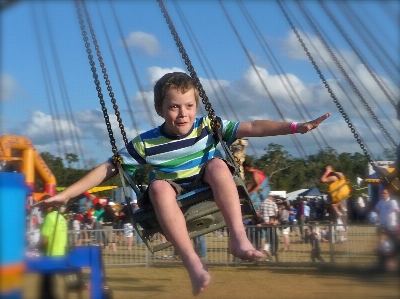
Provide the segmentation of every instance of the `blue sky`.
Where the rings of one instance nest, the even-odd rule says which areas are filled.
[[[302,122],[329,112],[334,114],[319,129],[320,133],[296,136],[304,151],[295,146],[292,137],[251,138],[248,154],[262,154],[269,143],[281,143],[292,155],[313,154],[325,146],[324,137],[327,144],[340,152],[362,152],[357,142],[310,62],[276,1],[222,1],[247,51],[247,56],[218,1],[165,1],[167,9],[217,115],[232,120],[270,119],[291,121]],[[73,1],[20,1],[1,12],[0,135],[7,134],[29,137],[39,152],[47,151],[58,157],[81,148],[79,156],[93,166],[106,160],[112,153]],[[120,110],[128,139],[163,122],[153,111],[152,89],[156,80],[171,69],[187,71],[156,1],[112,1],[87,1],[87,5],[116,100]],[[349,77],[392,140],[399,142],[399,124],[390,99],[397,103],[399,96],[399,34],[400,4],[396,1],[372,1],[355,1],[325,2],[329,11],[345,32],[344,37],[316,0],[302,2]],[[334,93],[374,158],[383,157],[382,150],[394,146],[364,106],[315,33],[295,1],[285,1],[284,6],[305,44]],[[96,65],[118,148],[123,144],[98,61]],[[258,39],[242,12],[246,10],[263,37]],[[133,118],[137,124],[135,128],[125,100],[130,103]],[[363,65],[354,49],[367,61],[368,69]],[[111,52],[113,53],[122,79],[121,84]],[[204,53],[207,60],[200,61],[196,53]],[[379,79],[389,99],[373,78]],[[135,67],[139,82],[135,78],[131,60]],[[113,13],[114,8],[122,36]],[[106,36],[108,35],[112,50],[110,51]],[[345,13],[349,13],[352,23],[347,19]],[[188,32],[193,32],[195,37],[189,38]],[[261,46],[259,40],[269,45]],[[191,40],[200,44],[194,46]],[[199,115],[205,112],[201,107]]]

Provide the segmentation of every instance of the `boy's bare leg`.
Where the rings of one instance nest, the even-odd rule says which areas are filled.
[[[254,261],[263,257],[263,253],[255,249],[247,237],[243,223],[238,192],[230,171],[228,167],[224,161],[220,159],[214,159],[207,164],[204,179],[212,188],[215,201],[222,213],[230,233],[231,253],[240,259]]]
[[[173,245],[177,251],[183,263],[189,274],[192,284],[193,294],[197,295],[207,287],[210,282],[211,277],[207,270],[207,268],[196,253],[190,239],[186,226],[186,222],[182,213],[176,202],[176,194],[173,188],[168,182],[161,180],[157,180],[151,183],[149,191],[150,198],[152,203],[158,220],[167,238]]]

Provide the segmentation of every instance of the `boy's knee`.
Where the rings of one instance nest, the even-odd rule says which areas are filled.
[[[169,190],[170,191],[175,193],[175,190],[173,188],[167,181],[163,180],[155,180],[150,184],[149,189],[149,193],[150,197],[153,197],[158,195],[159,194],[168,194]]]
[[[223,170],[228,170],[230,173],[228,166],[224,160],[217,158],[213,158],[212,160],[208,162],[206,168],[206,172],[211,172],[213,173],[215,171],[221,172]]]

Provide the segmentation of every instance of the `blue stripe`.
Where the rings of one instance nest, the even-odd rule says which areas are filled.
[[[205,128],[203,128],[201,134],[192,138],[174,141],[149,148],[146,149],[146,153],[147,157],[160,154],[174,150],[178,150],[180,149],[189,147],[195,144],[199,141],[209,135]]]
[[[214,150],[202,157],[192,160],[189,161],[181,165],[176,167],[166,168],[162,168],[162,172],[167,173],[172,173],[184,170],[189,170],[205,163],[212,158],[214,154]],[[157,171],[160,171],[158,168]]]
[[[133,141],[129,142],[126,148],[127,152],[131,155],[133,159],[137,161],[137,163],[142,164],[146,164],[146,160],[140,155],[139,154],[134,147],[132,142]]]

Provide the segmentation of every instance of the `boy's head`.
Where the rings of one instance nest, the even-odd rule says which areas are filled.
[[[170,136],[183,136],[189,133],[192,128],[195,121],[198,105],[198,92],[193,79],[186,74],[182,73],[170,73],[163,76],[156,84],[154,88],[154,99],[155,109],[158,115],[164,118],[165,122],[162,127],[164,133]]]
[[[199,101],[199,97],[197,88],[194,80],[190,76],[185,73],[181,72],[171,72],[173,73],[168,73],[161,77],[156,83],[154,87],[154,105],[156,110],[160,109],[162,106],[166,91],[173,89],[179,90],[181,93],[185,93],[191,89],[194,89],[195,95],[196,106],[198,106]]]

